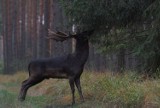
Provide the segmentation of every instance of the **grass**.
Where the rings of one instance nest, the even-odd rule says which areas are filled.
[[[17,94],[4,90],[0,90],[0,97],[1,101],[0,108],[39,108],[44,106],[45,104],[44,105],[45,99],[45,97],[41,96],[33,97],[29,97],[27,101],[22,103],[20,103],[17,99]]]
[[[143,76],[132,73],[127,73],[124,75],[114,75],[114,76],[108,73],[100,73],[84,72],[81,80],[83,92],[85,98],[85,102],[83,104],[80,100],[77,91],[76,92],[76,103],[73,108],[130,108],[159,108],[160,106],[160,79],[144,79],[144,77]],[[67,80],[53,79],[46,80],[39,84],[29,89],[26,100],[22,103],[17,100],[18,94],[21,84],[21,82],[27,78],[28,74],[24,72],[22,72],[11,76],[5,75],[0,75],[0,108],[56,108],[72,107],[70,106],[71,100],[71,94],[68,82]]]

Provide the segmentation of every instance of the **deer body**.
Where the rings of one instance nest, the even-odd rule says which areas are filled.
[[[87,60],[89,54],[89,50],[88,39],[85,37],[81,37],[85,34],[82,33],[78,38],[78,36],[74,39],[76,39],[76,48],[74,53],[59,57],[51,58],[40,59],[34,60],[30,62],[28,67],[29,73],[29,78],[26,80],[22,82],[22,86],[20,91],[19,98],[21,101],[25,100],[25,97],[28,89],[32,86],[38,83],[39,83],[45,79],[52,78],[57,78],[61,79],[62,78],[69,79],[69,82],[72,93],[72,104],[76,103],[75,102],[74,91],[75,93],[75,84],[77,88],[82,101],[84,101],[81,89],[80,81],[80,77],[83,71],[84,66]],[[91,34],[87,34],[85,35],[89,35]]]
[[[73,54],[69,54],[66,56],[51,58],[46,58],[42,59],[34,60],[30,62],[29,67],[28,66],[30,76],[34,76],[37,71],[38,73],[36,74],[40,74],[44,76],[42,77],[46,79],[49,78],[67,78],[67,79],[72,76],[75,77],[79,74],[80,74],[79,71],[81,71],[84,66],[85,63],[88,57],[89,51],[88,41],[87,41],[81,45],[78,44],[81,44],[77,42],[76,47],[76,49],[74,53]],[[43,73],[40,73],[41,72]]]

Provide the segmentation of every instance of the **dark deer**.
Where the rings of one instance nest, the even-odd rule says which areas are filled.
[[[29,76],[30,77],[26,80],[22,82],[22,84],[19,96],[19,100],[21,101],[25,100],[25,97],[28,89],[32,86],[39,83],[45,79],[52,78],[57,78],[61,79],[64,78],[69,79],[69,82],[72,93],[72,104],[76,103],[75,102],[75,98],[74,94],[75,90],[75,84],[76,86],[79,94],[82,101],[84,101],[84,99],[82,93],[80,82],[80,77],[82,73],[89,54],[89,45],[88,40],[89,36],[93,33],[93,30],[87,31],[82,32],[77,34],[71,34],[67,35],[66,33],[60,32],[55,33],[55,32],[49,30],[49,39],[53,39],[57,41],[62,41],[66,40],[70,38],[74,38],[76,41],[76,48],[74,53],[66,55],[66,56],[52,58],[40,59],[35,60],[30,62],[28,66]]]

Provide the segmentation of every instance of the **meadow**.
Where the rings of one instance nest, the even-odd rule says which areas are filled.
[[[128,72],[123,75],[113,75],[110,73],[102,73],[85,71],[82,76],[81,79],[82,88],[85,100],[86,101],[82,103],[76,90],[76,104],[72,108],[160,108],[160,79],[153,79],[144,77],[144,75],[138,75],[134,73]],[[19,72],[13,75],[0,75],[0,108],[68,108],[72,107],[71,104],[71,93],[69,85],[68,80],[54,79],[45,80],[37,85],[30,88],[28,91],[26,99],[24,102],[19,102],[17,98],[18,98],[18,94],[20,89],[21,83],[24,80],[28,77],[28,72]]]

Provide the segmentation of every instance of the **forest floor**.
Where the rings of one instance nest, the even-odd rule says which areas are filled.
[[[99,73],[89,72],[85,71],[82,76],[81,79],[83,93],[85,98],[85,102],[82,103],[79,98],[79,96],[76,88],[76,104],[73,106],[71,106],[71,93],[70,88],[68,82],[68,80],[53,79],[45,80],[39,84],[29,89],[27,95],[26,100],[23,102],[19,102],[17,98],[21,84],[21,82],[27,78],[28,74],[24,72],[19,72],[13,75],[0,75],[0,108],[71,108],[69,107],[78,108],[160,108],[160,79],[150,79],[146,78],[142,75],[132,74],[134,73],[128,73],[124,75],[112,75],[108,73]]]

